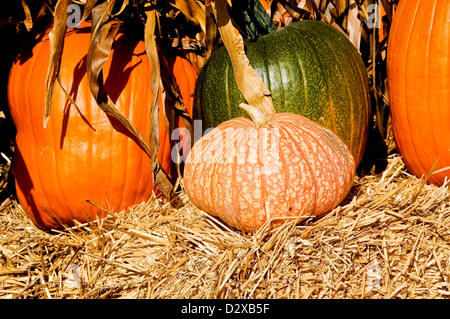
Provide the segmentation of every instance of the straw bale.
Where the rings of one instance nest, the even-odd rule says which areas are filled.
[[[292,220],[273,230],[264,228],[253,234],[245,234],[229,228],[220,221],[195,208],[181,192],[186,204],[177,210],[164,200],[154,198],[132,208],[130,212],[113,212],[106,218],[52,233],[36,229],[16,203],[0,211],[0,298],[255,298],[447,298],[450,294],[450,209],[448,184],[441,187],[425,184],[423,180],[410,176],[398,154],[388,157],[388,167],[380,174],[357,177],[350,193],[342,203],[328,214],[320,218],[310,218],[297,225]]]

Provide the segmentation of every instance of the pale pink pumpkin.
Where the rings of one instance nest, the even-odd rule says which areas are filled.
[[[250,115],[252,119],[241,117],[224,122],[196,142],[187,158],[184,173],[184,184],[187,195],[195,206],[204,211],[223,220],[229,226],[245,231],[257,230],[269,220],[274,228],[287,220],[321,215],[333,209],[346,197],[352,186],[355,174],[355,162],[349,150],[339,137],[329,130],[300,115],[288,113],[278,113],[266,116],[253,107],[242,105]]]

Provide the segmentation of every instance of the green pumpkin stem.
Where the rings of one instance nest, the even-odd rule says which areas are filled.
[[[255,39],[277,30],[277,28],[259,0],[249,0],[245,1],[239,0],[231,0],[232,5],[229,13],[234,23],[235,27],[239,30],[241,34],[245,34],[248,38]]]
[[[265,114],[257,108],[251,105],[243,103],[242,102],[239,106],[247,112],[252,120],[257,127],[265,125],[269,123],[269,120]]]

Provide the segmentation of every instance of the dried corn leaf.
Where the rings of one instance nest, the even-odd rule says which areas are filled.
[[[202,2],[194,0],[173,0],[169,2],[171,5],[181,11],[186,18],[190,21],[199,26],[204,33],[206,32],[205,6]]]
[[[205,56],[206,60],[208,58],[216,51],[217,47],[217,43],[216,38],[217,40],[218,30],[217,25],[215,20],[214,15],[213,9],[210,3],[205,6],[205,13],[206,23],[205,21],[206,28],[205,41],[206,45]]]
[[[361,22],[358,17],[358,6],[355,0],[350,0],[348,16],[347,23],[347,31],[349,38],[349,39],[352,43],[358,50],[360,49],[361,31]]]
[[[30,9],[25,0],[23,0],[21,1],[24,11],[25,15],[25,19],[24,23],[28,31],[29,31],[32,29],[33,25],[33,20],[31,14]]]
[[[392,13],[391,8],[389,4],[390,1],[391,3],[391,0],[379,0],[381,3],[388,19],[390,20],[388,21],[392,21]]]
[[[347,10],[349,5],[348,0],[336,0],[334,1],[337,9],[338,17],[341,17]]]
[[[146,52],[151,64],[152,70],[150,75],[151,87],[154,97],[152,105],[151,116],[150,121],[151,125],[149,141],[149,153],[152,163],[152,169],[154,181],[158,187],[166,197],[171,198],[172,196],[173,186],[169,180],[166,173],[162,168],[158,160],[159,144],[159,103],[161,77],[160,70],[160,64],[155,36],[156,20],[156,11],[153,9],[146,11],[145,38],[145,44]]]
[[[47,71],[46,82],[45,109],[44,116],[44,127],[46,127],[51,112],[51,108],[53,100],[54,85],[56,80],[59,76],[62,52],[64,44],[65,34],[67,27],[67,7],[71,1],[69,0],[58,0],[55,8],[53,29],[49,32],[50,50],[50,58]]]
[[[320,10],[321,12],[325,12],[329,4],[330,0],[319,0],[317,6],[316,4],[316,0],[308,0],[309,3],[314,6],[316,10]]]
[[[84,6],[84,9],[82,17],[80,22],[84,21],[91,15],[92,11],[95,6],[97,2],[97,0],[87,0]]]
[[[232,24],[230,17],[228,13],[227,4],[226,0],[216,0],[212,4],[219,31],[222,37],[223,41],[231,59],[233,70],[237,84],[244,97],[249,104],[256,107],[266,114],[274,114],[275,112],[270,92],[261,79],[256,73],[245,54],[243,38],[235,29]]]
[[[87,58],[87,74],[91,91],[98,104],[103,108],[106,108],[105,112],[114,114],[117,111],[115,106],[110,103],[109,98],[103,84],[103,74],[102,67],[109,57],[112,44],[115,36],[120,26],[120,22],[110,20],[111,12],[114,6],[115,0],[104,3],[95,7],[92,12],[91,40],[90,43]],[[104,107],[105,104],[109,106]]]
[[[129,4],[129,0],[122,0],[121,8],[115,13],[110,16],[114,17],[119,16],[126,8]]]
[[[150,76],[151,84],[151,89],[154,96],[152,106],[152,110],[156,109],[156,116],[158,113],[158,102],[160,91],[160,66],[157,47],[155,37],[156,12],[154,9],[146,11],[146,15],[145,34],[145,44],[146,52],[150,62],[152,69]],[[158,134],[158,130],[156,130],[155,134]],[[156,150],[157,155],[158,150]]]
[[[92,27],[91,40],[87,56],[87,75],[91,92],[99,106],[105,113],[119,121],[137,140],[140,145],[148,155],[152,158],[152,151],[143,136],[134,126],[129,119],[124,116],[117,108],[106,92],[103,81],[103,74],[102,67],[109,57],[113,40],[119,29],[121,23],[110,19],[112,10],[116,0],[112,0],[109,2],[105,2],[95,7],[92,12]]]

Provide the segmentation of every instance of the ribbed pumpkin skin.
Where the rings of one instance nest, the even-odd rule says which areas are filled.
[[[11,68],[8,89],[8,97],[11,114],[17,130],[13,172],[16,180],[17,195],[22,207],[33,222],[43,229],[61,228],[60,223],[72,225],[72,220],[82,221],[102,217],[106,214],[87,202],[89,200],[107,209],[118,211],[148,200],[155,189],[152,179],[151,164],[149,157],[118,121],[105,115],[96,103],[89,90],[86,72],[86,58],[90,37],[90,27],[83,27],[77,31],[71,30],[67,33],[63,51],[60,77],[63,86],[75,100],[80,110],[69,103],[59,85],[55,85],[53,106],[47,128],[43,128],[46,71],[49,59],[49,41],[47,36],[33,48],[32,57],[20,56]],[[144,137],[148,140],[150,125],[150,110],[153,97],[150,87],[150,75],[151,69],[142,40],[133,49],[128,38],[119,32],[109,59],[104,65],[105,86],[109,95],[123,114],[128,117]],[[192,96],[195,80],[195,71],[185,59],[171,57],[171,64],[177,69],[177,79],[185,102],[192,112]],[[159,158],[165,170],[171,172],[170,146],[162,112],[160,112],[160,148]]]
[[[224,122],[196,142],[187,158],[184,173],[184,185],[187,194],[195,206],[211,215],[219,217],[230,226],[245,231],[252,231],[260,228],[267,221],[274,217],[271,227],[275,227],[284,222],[279,218],[295,218],[299,216],[319,216],[331,210],[343,200],[352,186],[355,173],[355,163],[353,157],[344,143],[331,131],[297,114],[277,113],[268,117],[271,123],[258,127],[248,118],[241,117]]]
[[[390,33],[388,47],[387,65],[390,108],[394,136],[397,148],[405,163],[408,170],[418,177],[426,176],[438,158],[441,158],[435,170],[450,166],[450,31],[450,0],[401,0],[395,13]],[[446,178],[450,178],[450,169],[429,177],[428,181],[441,186]]]
[[[276,111],[300,114],[333,131],[346,143],[358,164],[362,157],[367,141],[370,111],[370,94],[367,71],[359,54],[349,40],[340,32],[327,24],[316,21],[299,21],[253,41],[245,41],[246,54],[252,66],[271,92]],[[223,46],[207,60],[200,73],[197,81],[194,100],[194,119],[203,119],[203,129],[214,127],[226,120],[245,115],[244,111],[237,106],[241,103],[246,103],[236,84],[230,60],[226,50]]]

